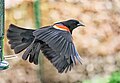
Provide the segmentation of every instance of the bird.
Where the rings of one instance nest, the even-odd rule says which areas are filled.
[[[22,59],[25,60],[29,59],[30,64],[31,63],[35,63],[33,64],[38,65],[39,56],[40,50],[44,55],[53,65],[57,70],[59,74],[60,73],[71,71],[71,69],[75,64],[76,66],[76,61],[82,64],[82,59],[79,53],[78,53],[73,41],[72,32],[74,29],[80,26],[86,26],[77,20],[73,19],[63,21],[54,23],[53,24],[48,26],[44,26],[40,28],[35,30],[36,29],[27,29],[17,26],[13,24],[10,24],[8,29],[7,32],[7,37],[9,41],[8,43],[10,44],[11,49],[13,49],[16,55],[24,50],[26,50],[25,51],[22,56]]]

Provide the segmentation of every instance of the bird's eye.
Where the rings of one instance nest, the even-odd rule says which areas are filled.
[[[78,24],[76,22],[73,23]]]

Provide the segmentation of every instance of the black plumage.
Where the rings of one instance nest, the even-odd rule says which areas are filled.
[[[9,44],[11,44],[11,49],[15,49],[14,50],[16,54],[19,53],[25,49],[26,49],[22,57],[25,61],[26,60],[29,58],[29,62],[31,63],[38,64],[38,60],[40,49],[42,52],[49,61],[55,66],[59,73],[66,72],[69,70],[71,70],[71,67],[76,64],[76,58],[81,64],[81,58],[78,53],[73,43],[72,38],[72,30],[78,27],[79,26],[84,26],[76,20],[66,20],[68,21],[59,22],[54,24],[50,26],[46,26],[36,30],[28,29],[21,28],[12,24],[10,25],[7,33],[7,37],[9,40]],[[56,24],[62,25],[60,26],[66,27],[70,30],[68,31],[67,31],[61,28],[62,29],[58,29],[53,26],[58,25]],[[59,26],[58,28],[60,28]]]

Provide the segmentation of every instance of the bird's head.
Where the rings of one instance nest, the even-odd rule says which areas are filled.
[[[70,20],[69,20],[61,22],[62,24],[69,28],[71,33],[72,33],[73,30],[79,26],[85,26],[85,25],[76,20],[72,19]]]

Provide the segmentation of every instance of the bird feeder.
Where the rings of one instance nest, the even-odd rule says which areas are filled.
[[[5,61],[4,57],[3,48],[4,34],[4,8],[5,10],[4,5],[4,0],[0,0],[0,70],[3,70],[8,68],[9,67],[9,63],[6,61]]]

